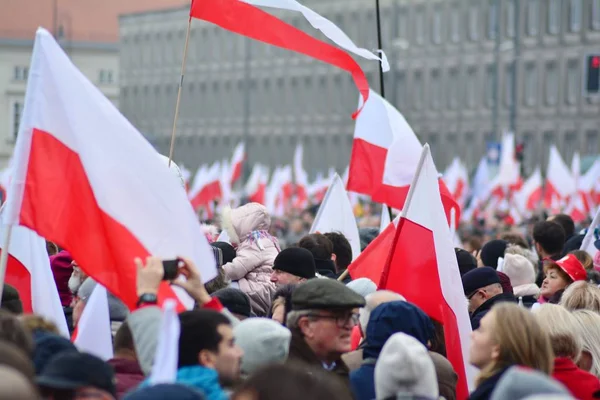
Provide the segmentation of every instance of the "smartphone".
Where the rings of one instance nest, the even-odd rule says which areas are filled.
[[[163,280],[168,281],[170,281],[176,279],[178,275],[179,266],[181,261],[180,259],[175,259],[171,260],[163,260],[162,264],[163,264],[164,275],[163,276]]]
[[[221,249],[217,247],[211,246],[213,250],[214,256],[216,261],[217,267],[221,267],[223,264],[223,256],[222,251]]]

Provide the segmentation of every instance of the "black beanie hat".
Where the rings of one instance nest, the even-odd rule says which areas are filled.
[[[485,266],[489,266],[496,270],[498,262],[498,258],[503,257],[506,249],[508,245],[508,242],[501,240],[491,240],[484,245],[481,250],[480,257]]]
[[[309,279],[314,278],[316,273],[316,269],[314,257],[310,251],[303,248],[293,247],[282,250],[277,256],[274,261],[273,270],[280,270],[302,278]]]
[[[455,248],[455,251],[461,277],[468,272],[476,268],[477,268],[477,261],[474,256],[467,251],[459,248]]]
[[[224,307],[228,309],[232,313],[241,315],[247,317],[252,317],[250,300],[246,294],[239,289],[231,288],[223,288],[213,293],[212,296],[217,297]]]

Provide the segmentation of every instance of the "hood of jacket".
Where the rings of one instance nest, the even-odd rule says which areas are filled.
[[[271,224],[271,218],[267,211],[266,207],[258,203],[249,203],[234,209],[228,207],[223,210],[222,215],[222,224],[228,235],[232,243],[238,244],[246,239],[249,234],[254,231],[268,230]]]
[[[336,279],[336,271],[335,264],[332,260],[322,259],[315,259],[315,265],[317,273],[321,275],[329,278]]]
[[[515,297],[534,296],[538,295],[540,291],[540,288],[534,283],[530,284],[528,284],[517,286],[513,288],[513,292]]]
[[[229,398],[220,385],[217,371],[198,365],[183,367],[177,371],[176,382],[177,383],[192,387],[202,391],[208,400],[226,400]]]
[[[372,358],[377,358],[389,337],[398,332],[402,332],[413,337],[421,342],[425,347],[432,338],[434,333],[434,328],[432,323],[428,316],[420,309],[413,304],[403,301],[394,301],[379,305],[372,311],[370,315],[366,333],[366,344],[363,354],[363,359]]]

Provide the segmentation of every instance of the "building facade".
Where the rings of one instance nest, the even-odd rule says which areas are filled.
[[[385,97],[402,112],[422,142],[430,142],[438,168],[443,169],[458,155],[473,169],[491,141],[498,140],[503,130],[512,129],[523,143],[525,172],[547,163],[549,144],[556,144],[569,163],[575,150],[587,156],[600,153],[600,99],[583,95],[584,56],[600,50],[600,0],[381,0],[382,42],[392,68],[385,75]],[[357,106],[358,92],[346,73],[303,56],[249,40],[202,21],[193,20],[177,133],[175,159],[191,167],[229,157],[236,143],[245,140],[250,163],[257,161],[274,166],[291,162],[295,146],[301,142],[305,148],[305,167],[313,174],[334,165],[341,172],[348,163],[352,142],[353,122],[350,116]],[[120,102],[123,113],[163,152],[168,152],[187,24],[188,7],[165,11],[125,15],[120,18],[121,65]],[[359,45],[372,50],[378,47],[374,3],[357,0],[306,0],[302,2],[336,23]],[[285,13],[277,15],[306,32],[320,37],[299,14]],[[377,63],[360,61],[372,88],[379,91]]]

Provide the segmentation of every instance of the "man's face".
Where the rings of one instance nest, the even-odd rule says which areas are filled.
[[[358,315],[355,310],[346,310],[334,312],[331,311],[319,310],[307,317],[307,323],[301,324],[305,327],[302,328],[305,338],[313,350],[318,355],[338,356],[351,350],[351,331],[358,322]]]
[[[70,288],[71,293],[76,294],[79,288],[88,276],[82,271],[74,260],[71,264],[72,268],[73,266],[73,271],[69,280],[68,284],[69,290]]]
[[[230,325],[222,324],[216,329],[222,338],[221,342],[219,344],[219,348],[215,358],[214,369],[218,372],[221,382],[227,385],[233,383],[239,379],[241,359],[243,352],[239,346],[235,344],[232,327]]]
[[[294,284],[302,282],[307,279],[302,278],[280,270],[274,270],[271,276],[270,280],[278,286],[282,286],[288,284]]]

